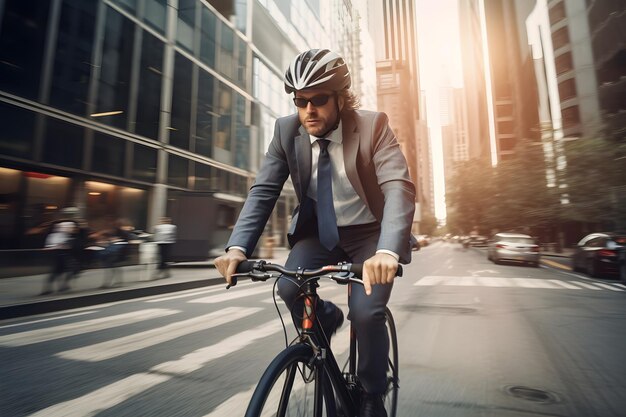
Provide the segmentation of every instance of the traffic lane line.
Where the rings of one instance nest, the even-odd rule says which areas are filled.
[[[541,258],[541,262],[546,264],[549,266],[569,271],[572,271],[572,268],[570,266],[564,265],[560,263],[546,259]]]

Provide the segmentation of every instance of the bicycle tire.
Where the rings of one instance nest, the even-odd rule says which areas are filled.
[[[384,395],[385,408],[387,411],[389,417],[396,417],[398,399],[399,383],[399,354],[396,328],[393,316],[389,308],[386,308],[385,313],[389,336],[390,345],[389,354],[389,368],[387,372],[387,389]]]
[[[266,416],[289,417],[314,417],[313,409],[315,385],[317,381],[313,379],[307,382],[305,377],[312,374],[307,374],[311,369],[309,364],[314,356],[311,346],[304,344],[297,344],[289,347],[274,358],[262,376],[254,392],[247,409],[245,417],[262,417]],[[336,415],[335,410],[335,402],[330,381],[324,373],[324,387],[330,390],[328,395],[324,395],[324,416]]]

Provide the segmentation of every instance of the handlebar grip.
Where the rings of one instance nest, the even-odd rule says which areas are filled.
[[[363,264],[358,264],[354,263],[356,264],[352,264],[350,268],[350,272],[354,273],[356,277],[361,278],[362,278],[363,266]],[[403,268],[401,264],[398,264],[398,268],[396,272],[396,277],[401,277],[403,274]]]
[[[252,271],[254,266],[255,266],[256,262],[248,260],[244,260],[237,266],[236,273],[248,273]]]

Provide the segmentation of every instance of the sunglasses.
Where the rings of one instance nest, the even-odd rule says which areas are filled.
[[[293,98],[293,101],[296,106],[300,108],[306,108],[309,102],[316,107],[324,106],[332,95],[317,95],[307,99],[308,98],[297,97]]]

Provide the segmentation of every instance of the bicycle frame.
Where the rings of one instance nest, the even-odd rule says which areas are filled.
[[[325,372],[334,389],[335,396],[339,399],[340,406],[346,416],[356,416],[359,405],[358,394],[356,390],[351,392],[348,388],[349,384],[353,384],[356,389],[356,381],[346,381],[342,372],[329,346],[325,337],[319,337],[313,328],[316,321],[317,290],[317,280],[307,280],[303,286],[304,306],[304,313],[302,319],[302,331],[299,342],[311,345],[316,356],[315,361],[315,372],[317,380],[314,395],[314,416],[321,416],[323,404],[323,385],[326,381],[321,372]],[[356,374],[356,335],[350,326],[350,343],[349,374],[353,379]]]

